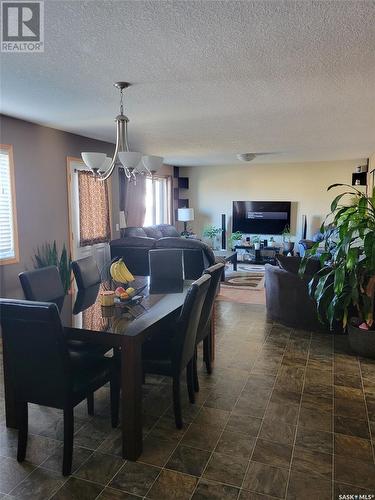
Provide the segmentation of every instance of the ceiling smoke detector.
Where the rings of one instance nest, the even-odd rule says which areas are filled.
[[[237,159],[238,159],[245,162],[249,162],[253,160],[256,156],[256,154],[254,153],[240,153],[242,154],[237,154]]]

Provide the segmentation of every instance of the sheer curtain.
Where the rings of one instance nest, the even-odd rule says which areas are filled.
[[[103,182],[96,179],[91,172],[83,171],[78,171],[79,207],[80,245],[81,246],[86,246],[109,241],[111,239],[108,190],[107,181]]]
[[[146,180],[144,176],[137,176],[137,180],[135,184],[127,179],[122,168],[120,168],[119,171],[120,199],[119,201],[120,211],[125,211],[126,223],[128,227],[142,227],[144,224],[146,209]]]

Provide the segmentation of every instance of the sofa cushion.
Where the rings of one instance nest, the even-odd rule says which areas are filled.
[[[298,274],[300,265],[302,258],[297,256],[291,256],[277,255],[276,258],[280,268],[284,270],[293,274]],[[319,259],[309,259],[306,266],[305,275],[313,276],[317,271],[319,271],[321,267]]]
[[[113,247],[134,247],[153,248],[155,244],[155,240],[154,238],[144,237],[139,237],[136,236],[132,237],[126,237],[110,241],[110,246]]]
[[[169,224],[161,224],[157,226],[160,231],[162,232],[162,236],[165,237],[180,237],[180,234],[175,227]]]
[[[124,237],[144,237],[148,236],[142,227],[128,227],[124,229],[123,232]]]
[[[159,226],[148,226],[150,227],[146,227],[142,228],[146,235],[150,238],[158,239],[163,237],[163,235],[162,231],[157,227]]]
[[[192,239],[177,237],[164,237],[156,241],[155,248],[179,248],[197,250],[202,250],[205,256],[207,257],[209,265],[215,264],[215,257],[211,248],[200,240]]]

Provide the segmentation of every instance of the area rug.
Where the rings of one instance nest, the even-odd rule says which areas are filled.
[[[264,288],[264,272],[257,272],[245,271],[239,270],[241,271],[230,271],[225,273],[225,282],[221,285],[225,287],[238,288],[247,288],[256,290],[260,290]]]

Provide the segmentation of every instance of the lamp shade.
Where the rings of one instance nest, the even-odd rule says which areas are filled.
[[[163,163],[163,158],[161,157],[150,155],[145,155],[143,156],[142,157],[142,162],[145,168],[150,172],[157,172],[161,167]]]
[[[194,219],[194,209],[192,208],[182,208],[178,209],[178,220],[184,222],[193,221]]]
[[[137,152],[120,151],[118,154],[119,159],[122,164],[125,168],[136,168],[139,163],[141,159],[141,153]]]
[[[91,170],[96,171],[102,168],[104,164],[106,161],[106,154],[104,153],[90,152],[83,152],[82,151],[81,156],[84,162]]]

